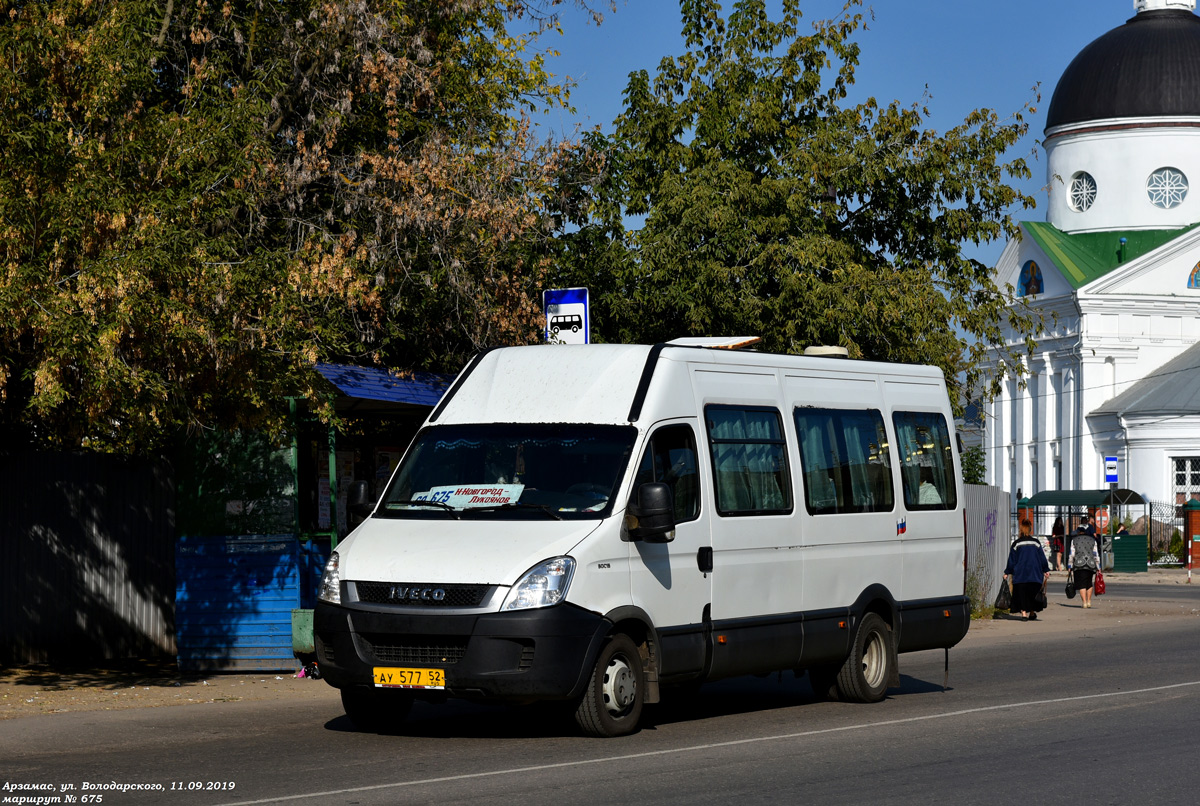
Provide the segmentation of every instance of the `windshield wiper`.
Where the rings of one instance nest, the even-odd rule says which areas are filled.
[[[465,511],[475,512],[482,511],[492,511],[518,509],[533,509],[541,511],[553,518],[560,521],[564,519],[548,506],[543,504],[538,504],[518,502],[485,506],[478,506],[468,507]]]
[[[404,499],[400,500],[387,502],[385,506],[389,508],[401,506],[427,506],[440,508],[449,512],[454,515],[456,519],[461,519],[461,511],[445,503],[440,501],[409,499]]]

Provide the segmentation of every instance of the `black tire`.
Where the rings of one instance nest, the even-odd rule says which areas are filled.
[[[836,684],[840,666],[835,665],[824,665],[807,669],[809,681],[815,696],[821,700],[836,700],[838,696]]]
[[[628,636],[619,634],[611,637],[598,656],[585,692],[575,711],[575,721],[585,734],[598,737],[613,737],[629,734],[637,729],[644,703],[645,684],[641,657],[636,646]]]
[[[860,622],[848,657],[837,676],[837,688],[840,698],[847,701],[864,703],[877,702],[883,699],[893,672],[894,654],[892,650],[891,632],[885,621],[876,613],[867,613]]]
[[[377,732],[395,731],[402,724],[410,711],[414,700],[413,696],[407,692],[363,687],[347,687],[340,690],[344,711],[357,729],[362,731]]]

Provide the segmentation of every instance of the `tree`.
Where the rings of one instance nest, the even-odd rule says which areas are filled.
[[[983,447],[976,445],[963,452],[962,457],[962,473],[965,484],[984,484],[986,467]]]
[[[315,360],[353,360],[405,368],[455,369],[479,346],[534,340],[554,210],[570,209],[557,174],[567,164],[576,175],[592,162],[571,143],[536,143],[525,113],[566,101],[563,88],[552,83],[540,55],[525,53],[532,36],[512,36],[507,25],[522,13],[550,14],[558,1],[466,0],[457,3],[330,0],[93,3],[89,0],[15,1],[2,4],[0,91],[0,327],[0,430],[7,443],[126,450],[154,447],[189,429],[278,424],[287,395],[313,394]]]
[[[726,17],[715,0],[683,0],[681,4],[686,54],[662,59],[653,79],[644,71],[631,74],[614,134],[603,144],[609,163],[593,221],[567,239],[566,281],[593,282],[595,316],[604,338],[613,341],[663,340],[683,335],[760,335],[769,351],[797,352],[812,344],[843,344],[854,357],[939,364],[953,384],[962,373],[968,388],[977,388],[976,359],[995,346],[1010,367],[1020,366],[1020,351],[1004,349],[1001,324],[1032,333],[1031,313],[1010,307],[1011,290],[995,287],[987,266],[963,255],[963,246],[1018,234],[1010,210],[1033,206],[1033,200],[1006,184],[1006,179],[1030,175],[1024,160],[999,161],[1026,131],[1025,109],[1006,121],[987,109],[976,110],[959,126],[942,134],[924,128],[927,108],[869,101],[843,106],[860,51],[851,38],[861,23],[860,0],[850,0],[839,18],[817,23],[803,36],[799,0],[784,0],[780,19],[771,19],[764,0],[738,0]],[[627,232],[621,221],[645,216],[642,228]]]

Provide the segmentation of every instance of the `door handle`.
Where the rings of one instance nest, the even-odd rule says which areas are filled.
[[[700,547],[697,553],[697,562],[699,570],[705,574],[713,572],[713,550],[711,546]]]

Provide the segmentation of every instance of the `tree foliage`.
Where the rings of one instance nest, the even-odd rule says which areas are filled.
[[[0,430],[6,442],[136,451],[193,429],[278,423],[286,395],[312,395],[316,360],[354,361],[398,368],[455,370],[479,347],[537,340],[542,288],[568,282],[593,288],[594,321],[606,341],[651,341],[683,335],[757,334],[771,350],[796,351],[811,343],[843,343],[858,357],[940,363],[952,379],[990,346],[998,346],[1003,323],[1030,333],[1030,321],[961,246],[1015,234],[1010,211],[1033,203],[1005,183],[1028,172],[1023,160],[1000,161],[1026,129],[1022,112],[1007,121],[981,109],[948,133],[929,131],[922,106],[845,102],[858,57],[859,0],[851,0],[842,16],[802,33],[799,0],[785,0],[775,20],[762,0],[740,0],[726,16],[714,0],[682,0],[686,53],[630,77],[624,111],[610,137],[592,131],[578,143],[539,142],[527,113],[567,102],[528,37],[513,34],[512,20],[526,14],[551,27],[559,0],[285,0],[0,0],[0,160]]]
[[[122,450],[152,446],[185,429],[276,423],[286,395],[312,393],[315,360],[353,360],[406,368],[456,369],[479,346],[534,340],[554,218],[546,213],[575,205],[563,169],[581,178],[595,163],[572,143],[536,143],[524,112],[566,100],[525,37],[509,34],[509,22],[523,13],[550,13],[557,0],[538,5],[514,0],[400,0],[155,0],[11,0],[0,5],[0,161],[0,426],[10,446],[16,441]]]
[[[686,53],[662,60],[653,78],[645,71],[631,73],[625,94],[626,108],[602,148],[610,157],[592,223],[566,238],[566,281],[589,282],[597,289],[594,318],[608,341],[664,340],[683,335],[759,335],[771,351],[796,352],[811,344],[842,344],[857,358],[940,364],[953,382],[963,370],[969,389],[980,385],[973,369],[988,347],[1003,347],[1002,324],[1030,333],[1029,312],[1010,308],[1011,290],[996,288],[986,265],[964,255],[964,247],[1018,234],[1011,213],[1034,204],[1006,181],[1030,175],[1023,159],[1002,163],[1005,152],[1025,134],[1028,107],[1006,121],[987,109],[974,110],[962,124],[942,134],[926,128],[927,107],[876,102],[846,103],[860,52],[852,37],[862,23],[858,0],[849,0],[842,14],[803,33],[799,0],[784,0],[778,20],[770,17],[765,0],[739,0],[725,16],[716,0],[683,0],[681,7]],[[1020,351],[1004,351],[1002,361],[1019,368]],[[641,228],[627,231],[621,221],[644,216]]]
[[[962,472],[964,483],[969,484],[984,484],[986,476],[986,466],[985,453],[982,446],[976,445],[962,452]]]

